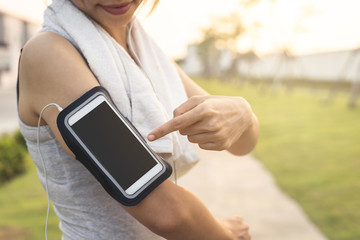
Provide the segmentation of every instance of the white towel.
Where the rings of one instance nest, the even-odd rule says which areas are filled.
[[[128,44],[132,53],[139,62],[135,62],[129,55],[103,28],[72,4],[70,0],[54,0],[45,12],[43,30],[53,31],[63,36],[73,43],[83,55],[87,61],[90,68],[101,85],[108,90],[116,106],[134,125],[145,138],[150,131],[169,120],[172,116],[173,110],[187,99],[185,90],[176,68],[170,59],[164,54],[143,29],[135,18],[128,29]],[[148,144],[154,151],[162,154],[170,161],[176,161],[177,174],[181,175],[197,162],[198,158],[191,143],[183,136],[175,132]]]

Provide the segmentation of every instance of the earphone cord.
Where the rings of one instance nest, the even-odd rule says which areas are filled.
[[[48,223],[50,208],[50,200],[48,191],[47,176],[45,163],[40,149],[40,125],[43,113],[48,107],[52,106],[56,106],[60,113],[62,110],[62,109],[58,104],[54,103],[50,103],[45,106],[40,113],[38,121],[37,130],[37,146],[39,155],[42,162],[44,172],[45,184],[45,189],[47,196],[48,203],[47,210],[46,220],[45,227],[45,239],[47,240],[47,231]]]

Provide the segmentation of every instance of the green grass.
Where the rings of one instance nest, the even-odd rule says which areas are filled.
[[[277,92],[273,92],[269,89],[261,92],[259,86],[246,84],[240,88],[233,85],[220,83],[214,80],[200,80],[196,81],[208,91],[213,94],[224,95],[235,95],[242,96],[248,100],[259,119],[261,131],[259,142],[254,152],[255,156],[264,163],[267,168],[272,172],[281,188],[291,196],[298,201],[308,215],[329,239],[340,240],[360,239],[360,108],[350,110],[347,106],[348,93],[341,93],[333,104],[325,105],[323,100],[327,97],[328,91],[299,88],[291,92],[287,92],[283,89]]]
[[[31,159],[27,159],[30,165],[27,172],[8,183],[6,183],[0,187],[0,238],[10,240],[21,240],[19,239],[33,240],[44,239],[45,219],[46,219],[47,201],[46,194],[39,181],[37,175],[35,165],[30,163]],[[61,234],[58,228],[58,220],[53,211],[51,208],[48,229],[48,239],[61,239]]]

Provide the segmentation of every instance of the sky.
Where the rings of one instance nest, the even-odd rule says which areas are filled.
[[[253,49],[260,55],[265,55],[288,48],[296,55],[349,49],[360,47],[360,30],[358,26],[360,22],[360,0],[260,0],[256,6],[245,8],[240,5],[238,0],[160,0],[159,5],[150,16],[142,20],[145,27],[148,32],[170,57],[181,58],[186,54],[187,45],[199,41],[201,34],[200,29],[210,25],[212,17],[228,15],[236,10],[242,18],[245,24],[251,25],[255,21],[261,25],[257,30],[241,37],[238,43],[238,49],[243,52]],[[0,8],[6,11],[40,23],[42,22],[42,13],[46,6],[46,0],[0,0]],[[313,11],[305,17],[301,17],[303,8],[308,5],[312,6]]]

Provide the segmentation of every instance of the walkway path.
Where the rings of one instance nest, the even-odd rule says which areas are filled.
[[[311,223],[297,203],[291,199],[279,189],[271,175],[258,160],[249,155],[244,157],[236,157],[227,152],[206,151],[198,149],[199,154],[202,160],[186,175],[177,182],[191,191],[199,197],[209,208],[212,213],[218,218],[223,219],[233,215],[241,215],[249,225],[253,240],[324,240],[326,239],[312,222]]]
[[[254,240],[324,240],[326,239],[310,221],[300,208],[297,203],[284,194],[277,186],[272,177],[259,161],[250,156],[241,157],[236,157],[226,152],[221,152],[205,151],[198,149],[199,154],[202,160],[185,176],[178,181],[180,185],[185,187],[197,195],[206,204],[216,217],[222,219],[234,215],[241,215],[249,225]],[[0,133],[13,131],[17,127],[16,106],[16,97],[14,89],[0,89]]]

